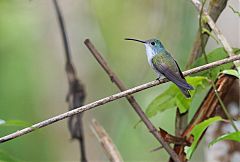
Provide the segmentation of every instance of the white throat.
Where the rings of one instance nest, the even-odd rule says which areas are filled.
[[[151,62],[151,60],[154,56],[154,52],[152,48],[147,44],[145,44],[146,50],[146,54],[149,62]]]

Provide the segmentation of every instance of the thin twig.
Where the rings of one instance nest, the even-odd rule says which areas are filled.
[[[196,35],[196,36],[192,50],[187,64],[186,68],[189,68],[196,59],[202,55],[202,50],[201,45],[206,46],[207,43],[209,38],[209,34],[205,33],[203,35],[203,39],[201,42],[200,36],[202,35],[199,27],[197,34]],[[210,0],[208,7],[208,12],[209,16],[213,19],[214,22],[216,22],[222,12],[226,7],[228,0]],[[212,31],[210,27],[206,24],[205,26],[204,24],[204,28],[210,32]]]
[[[235,55],[232,48],[224,36],[218,28],[215,23],[205,10],[203,8],[203,14],[208,24],[217,37],[218,39],[221,43],[228,54],[229,56],[233,56]],[[198,0],[192,0],[192,2],[200,13],[202,6],[202,5],[200,1]],[[240,63],[240,61],[235,61],[234,63],[236,67],[238,67]]]
[[[110,137],[102,126],[94,119],[92,119],[92,121],[91,128],[93,132],[97,138],[99,142],[100,142],[102,147],[106,153],[107,156],[110,161],[111,162],[123,162],[123,160],[117,148]]]
[[[69,105],[69,110],[72,110],[78,107],[83,106],[85,99],[86,93],[83,85],[77,77],[73,64],[71,60],[71,54],[66,32],[64,22],[63,16],[62,16],[60,8],[57,2],[57,0],[53,0],[54,6],[57,14],[59,26],[60,28],[64,46],[65,52],[66,61],[65,68],[68,80],[69,90],[68,94],[67,95],[67,101]],[[81,162],[87,162],[86,151],[84,134],[83,123],[83,113],[82,113],[77,114],[77,115],[69,117],[68,123],[68,127],[71,134],[72,139],[77,139],[80,147],[80,152]]]
[[[163,79],[161,80],[155,80],[127,90],[101,99],[88,104],[75,109],[61,114],[43,121],[26,128],[17,131],[0,138],[0,143],[3,143],[7,141],[11,140],[29,133],[34,131],[38,129],[49,125],[69,117],[77,114],[94,108],[105,104],[113,101],[127,96],[144,90],[164,83],[169,81],[167,79]],[[183,72],[184,77],[185,76],[206,70],[224,64],[238,60],[240,60],[240,55],[236,55],[231,57],[220,60],[204,65],[188,70]]]
[[[178,158],[178,156],[176,154],[168,144],[158,132],[157,130],[145,114],[140,106],[132,95],[131,95],[126,96],[126,97],[128,101],[132,106],[135,111],[141,119],[148,129],[152,134],[160,143],[163,147],[175,161],[179,161]],[[123,83],[118,77],[111,69],[108,65],[107,63],[102,56],[96,49],[89,39],[86,39],[84,43],[88,48],[93,56],[95,57],[98,62],[108,75],[113,83],[117,84],[115,85],[121,90],[119,91],[123,91],[127,90],[127,89]]]
[[[70,62],[71,61],[70,50],[70,49],[68,45],[68,41],[65,28],[64,24],[64,20],[62,16],[61,11],[57,2],[57,0],[53,0],[54,6],[57,13],[59,25],[60,27],[63,39],[65,54],[67,62]]]
[[[240,17],[240,12],[236,10],[230,5],[229,4],[229,8],[233,11],[232,12],[236,14]]]
[[[215,94],[217,97],[223,111],[226,116],[230,122],[235,131],[238,132],[239,131],[236,125],[235,124],[233,119],[227,110],[226,106],[224,105],[223,101],[220,96],[218,92],[215,84],[213,83],[215,82],[212,82],[212,86],[214,90]]]

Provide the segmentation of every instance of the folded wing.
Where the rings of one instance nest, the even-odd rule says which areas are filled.
[[[193,90],[193,87],[187,83],[182,74],[180,70],[179,71],[178,73],[175,72],[170,69],[167,64],[163,63],[164,62],[157,60],[159,61],[153,60],[157,58],[153,58],[152,61],[154,68],[161,73],[168,79],[173,82],[180,87],[181,87],[188,90]],[[179,70],[179,67],[178,68]]]

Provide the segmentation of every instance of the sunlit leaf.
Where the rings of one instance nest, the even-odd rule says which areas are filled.
[[[6,122],[5,120],[1,119],[0,120],[0,125],[7,123]]]
[[[238,66],[236,67],[239,74],[240,74],[240,66]]]
[[[206,28],[202,28],[202,32],[203,34],[206,33],[212,38],[216,41],[216,43],[220,44],[220,43],[216,37],[213,35],[215,34],[213,34]],[[206,19],[206,21],[205,24],[207,21]]]
[[[18,160],[8,153],[2,150],[0,150],[0,162],[20,162],[20,160]]]
[[[240,79],[240,73],[236,70],[230,69],[228,70],[223,70],[221,73],[234,76]]]
[[[225,134],[215,139],[209,143],[209,146],[211,146],[216,143],[223,140],[232,140],[238,142],[240,142],[240,132],[235,132],[231,133]]]
[[[155,116],[157,113],[162,112],[166,110],[171,108],[178,107],[181,113],[183,113],[187,111],[190,107],[190,105],[197,91],[201,90],[201,89],[205,88],[207,79],[206,77],[196,76],[194,77],[186,77],[187,82],[194,87],[194,90],[190,92],[192,97],[192,98],[189,99],[185,97],[182,93],[177,87],[176,85],[172,84],[169,88],[154,99],[149,105],[146,110],[146,115],[149,117]]]
[[[31,125],[30,123],[20,120],[2,120],[1,118],[0,122],[0,126],[14,126],[27,127]]]
[[[161,112],[167,109],[175,107],[174,106],[174,96],[173,92],[175,91],[174,88],[170,87],[167,90],[155,98],[149,105],[146,110],[146,115],[149,117],[155,116],[158,113],[156,112]]]
[[[190,159],[192,155],[196,148],[198,142],[202,134],[206,129],[208,126],[217,121],[223,120],[222,119],[222,118],[218,116],[212,118],[210,118],[198,124],[192,129],[191,134],[192,136],[193,134],[194,140],[191,146],[189,147],[190,146],[185,146],[184,151],[186,154],[187,159]]]

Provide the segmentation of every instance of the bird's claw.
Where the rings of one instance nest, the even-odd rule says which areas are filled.
[[[159,77],[157,78],[155,79],[159,81],[160,81],[160,77]]]

